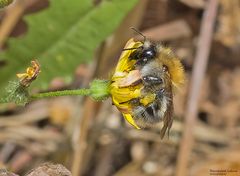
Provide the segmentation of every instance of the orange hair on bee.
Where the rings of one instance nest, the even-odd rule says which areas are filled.
[[[168,71],[169,72],[173,87],[173,90],[175,90],[179,87],[183,85],[185,81],[185,72],[182,64],[179,59],[175,56],[170,48],[166,48],[162,47],[161,46],[159,54],[160,52],[160,54],[158,58],[161,63],[167,67]]]

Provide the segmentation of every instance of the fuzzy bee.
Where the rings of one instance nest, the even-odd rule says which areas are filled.
[[[184,70],[180,61],[169,48],[163,47],[161,44],[152,42],[140,33],[145,40],[136,42],[131,39],[126,45],[116,70],[113,81],[113,85],[117,83],[118,89],[118,93],[121,94],[122,89],[128,89],[132,91],[128,95],[129,98],[122,98],[117,100],[113,98],[113,102],[123,114],[125,118],[134,126],[137,128],[141,128],[150,127],[162,121],[163,121],[163,127],[161,130],[161,138],[163,138],[166,132],[170,130],[173,120],[173,95],[176,89],[177,88],[184,83]],[[123,76],[117,77],[122,74]]]

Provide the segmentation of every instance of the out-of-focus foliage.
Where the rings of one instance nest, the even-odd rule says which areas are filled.
[[[2,8],[12,3],[14,1],[12,0],[0,0],[0,8]]]
[[[41,75],[33,86],[38,86],[45,89],[51,79],[58,76],[64,77],[66,80],[70,80],[73,71],[79,63],[90,61],[93,56],[94,51],[101,42],[115,30],[124,17],[134,6],[138,0],[118,0],[104,1],[94,7],[92,0],[81,0],[81,2],[77,0],[68,1],[66,0],[53,0],[48,8],[42,12],[30,15],[25,18],[28,25],[28,31],[26,35],[21,38],[15,39],[9,39],[8,44],[9,48],[4,52],[0,54],[0,58],[8,63],[0,71],[0,90],[5,86],[7,82],[13,78],[17,72],[21,72],[33,58],[37,58],[41,64]]]
[[[218,26],[216,36],[217,40],[221,41],[223,44],[229,47],[235,47],[240,45],[240,39],[239,41],[240,35],[240,24],[239,20],[240,16],[240,1],[238,0],[230,0],[232,1],[226,0],[220,0],[220,3],[221,7],[219,11]]]

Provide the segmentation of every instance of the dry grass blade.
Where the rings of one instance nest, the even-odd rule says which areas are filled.
[[[192,146],[194,141],[193,132],[194,130],[198,106],[198,101],[200,94],[201,87],[204,77],[207,65],[209,53],[210,51],[211,43],[213,32],[217,11],[218,4],[218,0],[211,0],[206,7],[202,21],[200,33],[199,38],[199,42],[197,48],[196,58],[195,59],[191,82],[191,89],[189,94],[188,105],[187,103],[186,117],[185,115],[186,120],[184,130],[177,162],[176,175],[179,176],[187,176],[187,167],[189,159],[190,154],[192,150]]]
[[[36,105],[32,106],[32,105],[26,108],[24,112],[19,114],[15,114],[10,116],[0,116],[0,127],[19,126],[26,124],[38,122],[39,121],[48,118],[49,111],[48,108],[48,103],[43,101],[44,102],[37,102],[33,103]]]
[[[144,35],[145,35],[152,39],[156,41],[164,41],[175,40],[179,38],[190,37],[192,34],[190,27],[186,22],[185,20],[181,19],[180,19],[166,24],[157,26],[143,31]],[[176,32],[177,31],[179,32]]]

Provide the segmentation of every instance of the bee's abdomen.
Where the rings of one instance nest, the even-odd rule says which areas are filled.
[[[154,116],[156,111],[158,110],[156,109],[152,106],[148,106],[146,109],[146,113],[150,116]]]
[[[147,127],[152,126],[157,123],[162,121],[164,116],[164,113],[166,112],[162,112],[161,107],[155,102],[152,103],[145,107],[146,106],[137,106],[134,108],[133,109],[133,117],[136,123],[141,127]]]

